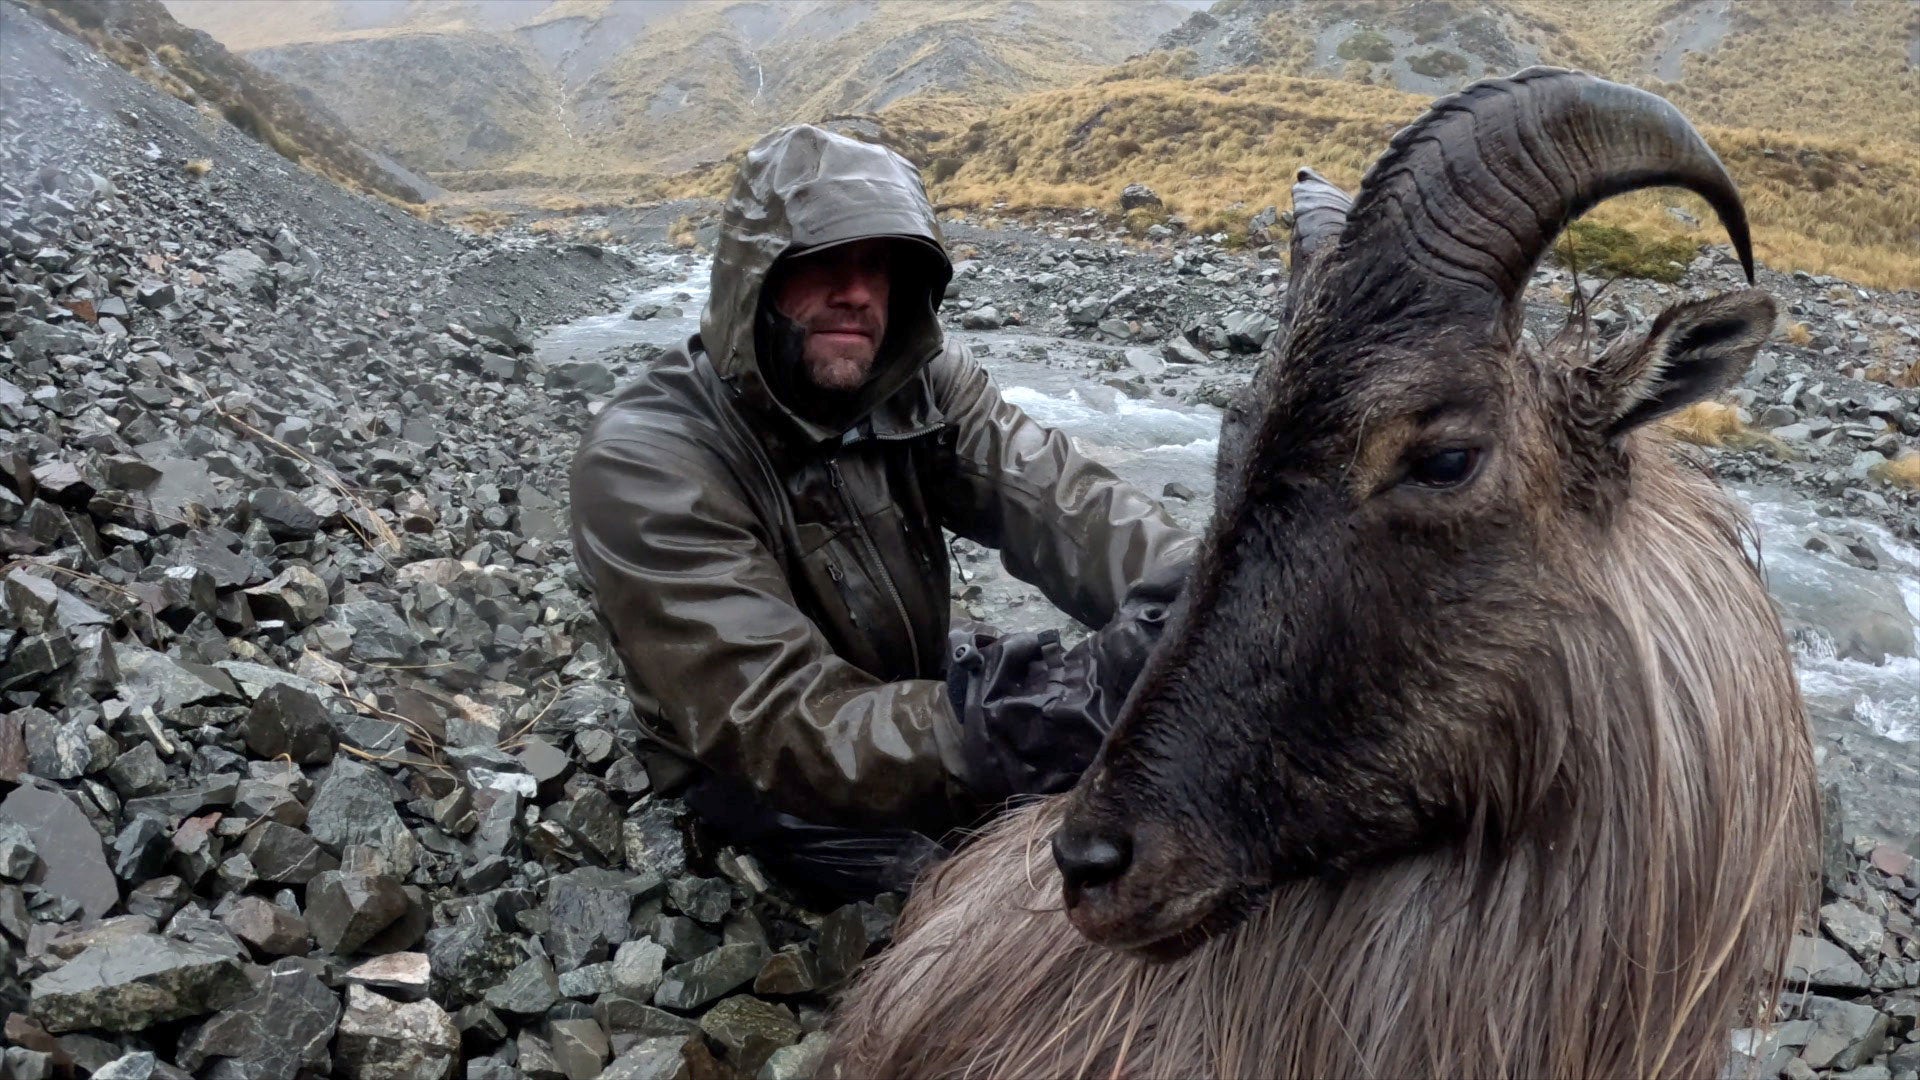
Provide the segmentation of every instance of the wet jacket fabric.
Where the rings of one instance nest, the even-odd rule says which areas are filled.
[[[883,149],[805,126],[775,132],[751,149],[726,208],[702,330],[618,393],[591,426],[573,464],[571,497],[576,558],[622,660],[636,714],[654,738],[783,810],[817,822],[938,832],[972,818],[986,796],[969,785],[968,752],[949,688],[949,561],[941,527],[1001,551],[1006,568],[1087,626],[1107,626],[1137,584],[1189,562],[1194,541],[1152,501],[1009,404],[962,345],[944,340],[935,312],[951,272],[934,215],[912,165]],[[857,395],[825,404],[807,399],[793,356],[771,356],[760,293],[778,259],[797,252],[875,236],[899,238],[888,325],[871,378]]]

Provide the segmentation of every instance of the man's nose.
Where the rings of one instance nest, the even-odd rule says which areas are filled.
[[[872,275],[864,273],[850,273],[838,277],[829,295],[830,301],[836,305],[852,307],[869,306],[875,301],[876,290]]]

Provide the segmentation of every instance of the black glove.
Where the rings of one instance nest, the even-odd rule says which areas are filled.
[[[1185,580],[1186,564],[1137,585],[1108,625],[1069,650],[1062,647],[1058,631],[1024,632],[1000,636],[980,625],[956,627],[950,634],[948,691],[960,724],[967,787],[983,801],[997,804],[1017,795],[1058,793],[1071,787],[1096,755],[1159,638]]]

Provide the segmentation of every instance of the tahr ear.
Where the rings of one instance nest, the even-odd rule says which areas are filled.
[[[1771,298],[1757,289],[1747,289],[1674,306],[1661,314],[1643,340],[1610,349],[1589,370],[1595,381],[1596,399],[1607,409],[1604,426],[1610,439],[1618,438],[1639,427],[1719,393],[1742,378],[1754,356],[1772,332],[1776,310]]]

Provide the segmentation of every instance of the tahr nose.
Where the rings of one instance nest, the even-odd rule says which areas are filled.
[[[1069,826],[1056,831],[1051,842],[1054,859],[1069,889],[1093,888],[1116,879],[1126,871],[1132,860],[1132,842],[1127,833]]]

